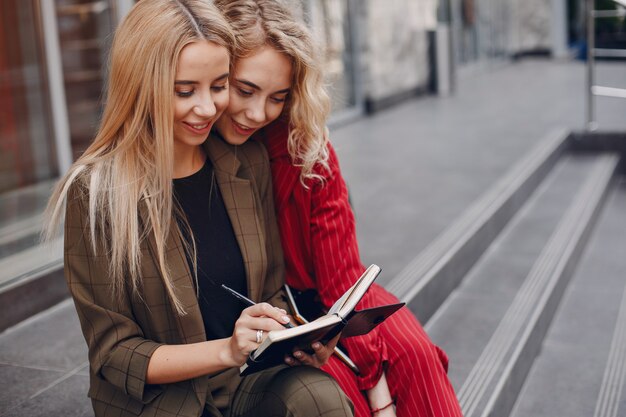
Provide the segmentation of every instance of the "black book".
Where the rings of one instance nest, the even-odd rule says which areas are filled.
[[[359,311],[354,309],[379,274],[381,270],[377,265],[371,265],[356,282],[330,309],[328,313],[314,320],[296,327],[270,331],[265,339],[258,348],[251,353],[246,363],[239,368],[242,376],[284,363],[285,355],[296,350],[312,353],[311,344],[317,341],[325,344],[341,332],[341,338],[366,334],[405,304],[401,303],[376,307]]]

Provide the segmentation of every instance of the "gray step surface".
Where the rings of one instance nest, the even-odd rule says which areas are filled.
[[[94,415],[87,394],[89,382],[86,344],[82,335],[79,321],[72,300],[66,300],[16,325],[0,334],[0,417],[46,416],[85,417]]]
[[[561,160],[517,216],[505,229],[471,271],[456,292],[452,294],[443,306],[427,325],[427,329],[432,339],[444,348],[451,359],[449,374],[457,391],[468,375],[484,346],[522,284],[561,216],[573,199],[574,195],[585,175],[585,170],[579,168],[592,164],[594,158],[586,157],[580,158],[566,157]]]
[[[44,219],[43,212],[52,190],[55,181],[49,180],[0,195],[0,332],[50,307],[69,296],[63,277],[62,236],[48,244],[44,245],[40,243],[40,234]]]
[[[559,301],[573,262],[603,198],[604,192],[617,163],[615,156],[595,156],[569,155],[559,162],[554,171],[472,270],[457,292],[453,294],[427,327],[431,337],[447,351],[451,359],[450,375],[466,415],[505,415],[513,404],[515,396],[540,344],[541,339]]]
[[[454,289],[458,286],[465,275],[542,181],[552,168],[570,142],[570,136],[564,129],[556,129],[548,135],[491,187],[423,251],[418,254],[386,287],[393,293],[399,294],[420,321],[425,322],[429,319]]]
[[[541,353],[536,360],[516,404],[512,417],[548,417],[557,416],[580,417],[617,417],[626,415],[626,267],[626,180],[623,176],[609,198],[575,274],[544,342]]]
[[[60,237],[47,244],[36,244],[0,259],[0,332],[50,307],[68,297],[69,295],[63,274],[63,239]]]
[[[480,71],[466,79],[460,79],[457,91],[449,99],[426,96],[331,131],[331,139],[337,151],[343,174],[350,188],[356,215],[360,251],[364,264],[376,263],[384,269],[377,281],[385,286],[467,209],[475,201],[537,144],[555,127],[564,127],[572,132],[584,127],[585,62],[541,59],[524,59],[507,66]],[[600,128],[626,131],[626,100],[597,99]],[[626,86],[626,61],[598,64],[598,80],[611,84]]]

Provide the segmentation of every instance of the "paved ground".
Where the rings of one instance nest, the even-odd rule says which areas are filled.
[[[584,122],[584,66],[578,62],[527,60],[479,74],[462,76],[457,94],[449,98],[420,98],[334,130],[332,134],[350,187],[357,216],[359,238],[364,262],[381,264],[385,272],[381,282],[388,282],[473,201],[526,152],[553,128],[564,127],[574,130],[582,129]],[[86,351],[72,303],[67,301],[0,334],[0,416],[90,416],[91,410],[86,395],[88,385]],[[600,126],[609,129],[626,129],[626,103],[603,98],[599,103]],[[626,63],[601,65],[599,76],[608,85],[626,87]]]
[[[428,97],[415,100],[332,132],[333,142],[337,148],[344,174],[349,184],[357,216],[359,242],[364,263],[378,263],[384,269],[379,281],[388,282],[492,184],[552,129],[562,127],[572,130],[581,130],[585,123],[584,64],[577,61],[526,60],[485,73],[461,77],[457,94],[449,98]],[[600,128],[626,130],[626,100],[597,99]],[[601,64],[598,73],[598,82],[607,85],[626,88],[626,63]]]

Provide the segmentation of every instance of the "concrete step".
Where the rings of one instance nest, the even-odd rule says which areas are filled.
[[[405,268],[404,272],[387,286],[392,292],[405,295],[404,299],[423,322],[427,320],[459,282],[464,273],[468,270],[550,170],[568,144],[570,134],[564,130],[558,129],[551,133],[473,206],[426,250]],[[0,327],[0,332],[68,297],[62,269],[62,243],[60,239],[47,246],[38,245],[38,235],[42,222],[41,213],[53,183],[49,182],[33,188],[6,202],[13,210],[24,203],[24,199],[36,201],[37,210],[6,225],[0,225],[0,307]]]
[[[43,215],[39,213],[20,220],[13,221],[0,227],[0,259],[18,253],[23,250],[37,245],[39,240],[39,236],[42,226],[42,219]]]
[[[465,416],[507,416],[535,356],[571,273],[579,252],[583,247],[618,161],[616,155],[567,155],[557,165],[537,191],[489,248],[457,289],[428,324],[427,329],[432,338],[448,352],[451,360],[450,377],[457,390]]]
[[[473,204],[423,251],[416,256],[385,288],[399,296],[423,323],[427,322],[451,293],[461,282],[465,275],[542,181],[571,142],[571,135],[565,130],[557,129],[549,134],[503,177],[478,200]]]
[[[87,393],[89,385],[89,370],[87,346],[82,334],[79,320],[72,300],[68,299],[39,313],[0,333],[0,416],[5,417],[38,416],[86,417],[94,415]]]
[[[596,227],[555,318],[545,338],[542,349],[529,374],[512,413],[512,417],[550,417],[558,415],[572,417],[614,417],[626,415],[626,282],[625,278],[626,264],[626,178],[622,176],[609,197]]]
[[[0,332],[41,311],[61,301],[69,296],[63,274],[62,238],[59,238],[49,244],[38,244],[0,259]]]
[[[63,278],[62,237],[47,245],[41,245],[39,236],[43,222],[43,211],[55,181],[47,181],[26,188],[3,194],[0,199],[0,332],[41,311],[59,302],[69,295]]]

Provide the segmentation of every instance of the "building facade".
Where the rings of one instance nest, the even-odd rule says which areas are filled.
[[[56,178],[87,145],[93,136],[99,119],[106,56],[112,31],[133,4],[133,0],[3,0],[0,4],[2,28],[0,32],[0,85],[2,89],[2,123],[0,127],[0,194]],[[294,9],[303,16],[324,46],[328,84],[331,92],[335,117],[362,112],[366,102],[376,103],[395,96],[403,96],[432,88],[431,80],[434,63],[434,52],[433,34],[442,23],[450,29],[452,63],[457,67],[508,57],[526,51],[541,50],[550,51],[553,45],[551,29],[555,21],[551,2],[536,0],[291,0]]]
[[[36,243],[42,212],[54,182],[87,147],[96,130],[101,112],[101,100],[105,77],[105,67],[111,36],[116,26],[134,4],[134,0],[1,0],[0,5],[0,210],[0,258],[13,255]],[[527,51],[555,51],[555,34],[567,20],[565,0],[285,0],[306,21],[323,47],[327,80],[333,103],[332,125],[358,116],[369,110],[378,110],[409,96],[431,91],[444,81],[436,66],[448,65],[451,69],[443,74],[453,85],[457,68],[481,66]]]

